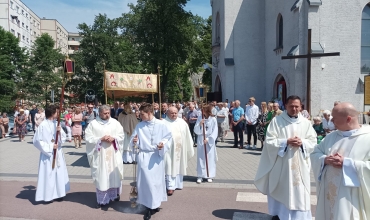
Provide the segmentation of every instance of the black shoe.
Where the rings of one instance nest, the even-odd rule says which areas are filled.
[[[60,202],[64,200],[64,197],[60,197],[62,198],[54,199],[54,201],[56,201]]]
[[[272,219],[273,220],[280,220],[280,218],[276,215],[277,216],[273,216]]]
[[[114,202],[120,201],[120,195],[117,195],[117,198],[113,200],[116,201]]]
[[[146,220],[152,219],[151,218],[151,214],[152,216],[151,211],[152,210],[148,209],[145,214],[143,219]]]
[[[150,209],[151,215],[153,215],[161,210],[158,208],[154,209]]]
[[[99,209],[107,205],[97,204],[96,209]]]

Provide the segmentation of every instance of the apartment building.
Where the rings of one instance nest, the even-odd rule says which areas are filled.
[[[43,33],[47,33],[54,39],[55,43],[55,48],[60,48],[62,53],[66,55],[68,54],[68,31],[55,19],[51,19],[41,18],[37,15],[20,0],[0,0],[0,24],[5,30],[11,32],[19,39],[19,43],[20,47],[31,48],[36,38],[40,36]]]
[[[47,33],[53,38],[55,42],[55,47],[53,48],[59,48],[61,49],[61,53],[67,55],[68,53],[68,31],[55,19],[50,19],[42,18],[41,21],[41,33]]]
[[[0,25],[6,30],[14,34],[19,40],[21,48],[22,47],[30,48],[32,46],[34,41],[37,36],[40,36],[40,19],[35,13],[19,0],[0,0]]]
[[[68,54],[73,54],[77,51],[79,50],[81,39],[82,41],[82,36],[79,35],[79,33],[70,33],[72,32],[68,33]]]

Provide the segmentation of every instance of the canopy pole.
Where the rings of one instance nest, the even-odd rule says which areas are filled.
[[[160,66],[158,66],[158,86],[159,102],[159,114],[160,112],[159,116],[161,120],[162,117],[161,106],[161,90],[160,75]]]
[[[107,104],[107,99],[106,84],[106,65],[104,61],[103,62],[103,69],[104,67],[103,74],[104,80],[103,84],[104,82],[103,87],[105,95],[105,103],[107,106],[108,102]]]

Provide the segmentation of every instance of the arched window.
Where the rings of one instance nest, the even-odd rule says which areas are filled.
[[[276,28],[276,49],[284,48],[283,47],[283,18],[281,14],[279,14],[277,19]]]
[[[216,21],[216,43],[220,43],[220,19],[219,12],[217,12]]]
[[[361,39],[361,73],[370,73],[370,4],[367,4],[363,10],[362,15],[362,20]]]

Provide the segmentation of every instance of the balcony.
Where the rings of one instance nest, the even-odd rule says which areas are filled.
[[[80,42],[78,41],[68,41],[68,45],[73,46],[79,46],[80,44]]]

